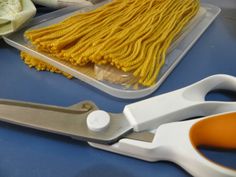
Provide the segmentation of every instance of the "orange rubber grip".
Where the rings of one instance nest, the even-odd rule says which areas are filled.
[[[236,112],[232,112],[234,113],[228,113],[220,115],[214,116],[201,120],[192,126],[191,130],[190,131],[190,139],[192,143],[196,148],[200,146],[217,148],[224,149],[236,149]]]

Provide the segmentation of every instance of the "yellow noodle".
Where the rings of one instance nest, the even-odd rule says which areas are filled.
[[[42,28],[27,31],[25,35],[36,48],[62,60],[77,66],[85,65],[89,63],[102,64],[109,64],[126,72],[130,72],[135,76],[139,83],[145,86],[149,86],[155,83],[161,68],[164,65],[167,51],[170,46],[172,41],[179,35],[181,31],[186,25],[196,14],[199,8],[199,0],[113,0],[113,1],[92,11],[80,14],[76,14],[57,24]],[[59,72],[51,66],[40,62],[23,52],[22,57],[29,66],[34,67],[39,70],[51,70]]]
[[[70,78],[74,77],[69,74],[61,71],[55,67],[51,65],[47,64],[44,62],[43,62],[32,56],[31,56],[24,52],[21,52],[21,57],[24,61],[27,64],[31,67],[35,67],[38,71],[48,71],[56,73],[62,74],[68,78],[68,79],[72,79]]]

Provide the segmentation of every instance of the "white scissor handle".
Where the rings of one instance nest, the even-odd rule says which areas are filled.
[[[205,116],[218,113],[232,111],[236,110],[236,102],[207,101],[205,101],[205,97],[207,93],[213,90],[220,89],[232,91],[236,91],[236,78],[232,76],[222,74],[220,75],[214,75],[204,79],[194,84],[175,91],[164,94],[154,97],[138,102],[125,106],[124,110],[123,112],[134,128],[135,131],[138,131],[154,129],[161,125],[165,123],[183,120],[190,117],[201,116]]]
[[[152,162],[159,161],[170,161],[179,165],[188,172],[195,177],[236,177],[236,170],[228,168],[213,162],[205,157],[195,148],[199,145],[213,146],[217,148],[236,149],[236,141],[234,141],[236,136],[236,111],[227,113],[215,115],[208,117],[180,122],[175,122],[161,125],[157,130],[154,138],[152,142],[148,142],[130,139],[122,139],[117,143],[109,146],[105,145],[89,143],[94,147],[121,154]],[[194,138],[197,134],[198,138]]]
[[[224,149],[236,149],[236,140],[235,142],[236,130],[235,128],[236,124],[236,112],[230,112],[228,113],[220,114],[207,117],[201,119],[197,119],[189,121],[174,123],[163,125],[157,130],[155,139],[152,143],[153,145],[156,144],[156,153],[157,160],[166,160],[171,161],[176,163],[182,167],[192,175],[196,177],[214,176],[215,177],[236,177],[236,170],[231,168],[225,167],[212,161],[208,159],[200,153],[197,149],[198,146],[204,146]],[[162,151],[160,154],[157,150]]]

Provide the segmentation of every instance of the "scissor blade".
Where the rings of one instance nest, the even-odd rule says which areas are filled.
[[[90,102],[86,102],[78,104],[72,106],[67,108],[61,107],[30,103],[13,101],[7,100],[0,100],[0,120],[6,122],[31,128],[49,132],[63,135],[72,137],[79,140],[92,142],[104,144],[110,144],[118,141],[121,136],[132,130],[132,128],[126,118],[121,114],[111,114],[111,122],[109,126],[105,131],[96,133],[89,130],[86,122],[88,114],[93,111],[97,109],[96,105]]]
[[[142,131],[144,132],[132,132],[124,136],[123,138],[125,138],[141,141],[148,142],[152,142],[155,135],[156,134],[146,131]]]

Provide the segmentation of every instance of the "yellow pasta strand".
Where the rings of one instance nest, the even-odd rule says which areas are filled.
[[[186,25],[197,13],[199,9],[199,0],[115,0],[103,6],[89,12],[76,14],[56,24],[42,28],[30,30],[25,33],[25,37],[39,50],[47,53],[61,60],[77,66],[82,66],[90,64],[106,64],[111,65],[125,72],[131,72],[138,82],[145,86],[152,86],[156,81],[160,70],[164,64],[168,49],[172,43]],[[55,72],[61,72],[52,66],[40,61],[24,52],[21,55],[26,64],[39,70],[47,70]],[[62,71],[61,73],[65,75],[71,77]]]
[[[25,63],[29,65],[29,67],[34,67],[39,71],[48,71],[56,73],[62,74],[68,78],[69,79],[73,78],[74,77],[69,74],[62,71],[61,71],[55,67],[51,65],[47,64],[44,62],[43,62],[32,56],[31,56],[24,52],[21,52],[21,58],[23,59]]]

